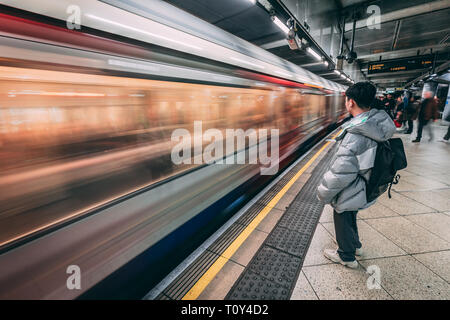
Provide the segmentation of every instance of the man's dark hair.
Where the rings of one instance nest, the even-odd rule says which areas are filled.
[[[367,109],[371,108],[375,100],[376,90],[375,86],[368,82],[358,82],[347,89],[345,94],[349,99],[353,99],[359,107],[363,109]]]

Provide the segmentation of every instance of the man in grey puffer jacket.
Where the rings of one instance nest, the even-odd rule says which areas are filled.
[[[324,255],[331,260],[356,269],[358,265],[354,255],[362,255],[362,246],[359,240],[356,219],[358,210],[366,208],[376,202],[367,203],[366,196],[366,185],[365,181],[369,181],[371,169],[374,165],[377,146],[377,142],[385,141],[391,138],[396,131],[393,121],[385,111],[370,108],[375,98],[376,88],[368,82],[359,82],[348,88],[346,92],[346,108],[354,118],[344,125],[341,132],[336,139],[340,144],[329,169],[325,174],[318,188],[318,198],[327,204],[331,204],[334,209],[334,219],[336,239],[339,248],[335,250],[325,250]]]

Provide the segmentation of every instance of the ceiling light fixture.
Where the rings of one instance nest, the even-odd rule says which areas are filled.
[[[238,62],[250,65],[256,67],[263,69],[265,69],[265,67],[261,65],[249,62],[249,61],[244,60],[234,57],[229,58],[231,59]]]
[[[289,28],[275,16],[273,17],[273,21],[284,33],[288,34],[289,30]]]
[[[318,60],[322,60],[322,57],[316,52],[311,48],[309,46],[307,49],[307,52],[317,59]]]

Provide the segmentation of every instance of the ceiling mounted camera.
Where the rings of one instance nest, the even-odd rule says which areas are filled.
[[[301,47],[301,41],[295,33],[295,31],[291,29],[288,34],[287,38],[288,44],[291,50],[299,50]]]
[[[288,44],[291,50],[300,50],[304,48],[306,43],[305,40],[304,40],[297,35],[297,30],[295,22],[292,18],[287,21],[287,26],[289,27],[289,31],[287,34],[286,40],[288,41]]]
[[[354,50],[355,40],[355,36],[356,26],[357,16],[355,13],[353,19],[352,35],[350,51],[347,53],[346,58],[347,62],[350,64],[352,64],[357,58],[357,54]]]
[[[357,58],[357,53],[353,51],[351,51],[347,53],[346,60],[349,64],[352,64]]]

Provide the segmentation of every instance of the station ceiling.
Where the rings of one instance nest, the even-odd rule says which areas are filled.
[[[327,67],[303,50],[291,50],[288,45],[285,33],[274,24],[269,15],[268,8],[273,7],[277,16],[280,10],[284,10],[283,14],[293,17],[310,36],[318,47],[335,63],[338,53],[342,18],[345,17],[345,41],[344,52],[350,50],[353,21],[355,17],[356,25],[354,49],[359,57],[352,65],[344,63],[344,72],[357,81],[366,79],[372,81],[380,88],[401,87],[430,72],[429,67],[411,71],[375,74],[368,74],[368,66],[370,62],[431,55],[436,67],[442,66],[450,60],[450,0],[375,0],[258,0],[256,4],[249,0],[225,0],[221,1],[201,0],[166,0],[170,3],[212,24],[328,79],[344,84],[349,84],[333,72],[334,64],[332,63]],[[373,19],[374,7],[378,7],[381,20],[377,27],[368,27],[368,19]]]

